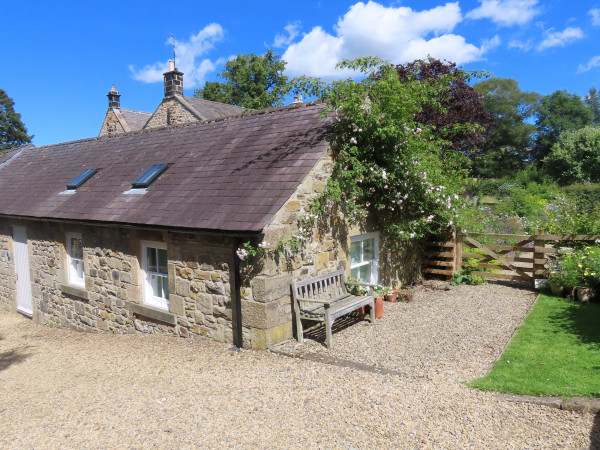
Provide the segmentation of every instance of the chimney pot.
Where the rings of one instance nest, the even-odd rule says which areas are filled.
[[[121,96],[116,89],[115,86],[112,86],[111,89],[107,95],[109,102],[109,106],[108,104],[109,109],[120,109],[120,96]]]

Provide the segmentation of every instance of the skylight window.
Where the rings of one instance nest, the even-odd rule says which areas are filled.
[[[86,169],[83,171],[66,185],[66,188],[72,190],[77,189],[98,171],[98,169]]]
[[[145,188],[149,186],[152,182],[168,168],[168,164],[165,163],[161,164],[154,164],[149,168],[132,183],[132,188]]]

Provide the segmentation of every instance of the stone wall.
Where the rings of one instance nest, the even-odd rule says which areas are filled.
[[[255,266],[243,265],[242,292],[242,313],[244,328],[244,338],[253,348],[267,348],[278,342],[291,337],[293,333],[291,291],[291,279],[307,278],[347,267],[348,263],[346,257],[348,250],[346,224],[336,215],[326,219],[326,226],[316,227],[311,239],[304,245],[301,251],[284,255],[269,254]],[[312,201],[325,187],[332,170],[333,162],[330,154],[326,154],[312,170],[295,192],[264,230],[265,240],[272,245],[298,234],[298,218],[308,212],[308,208]]]
[[[378,231],[375,226],[367,221],[351,228],[335,204],[327,217],[320,218],[313,230],[312,236],[299,252],[279,256],[271,253],[253,265],[243,264],[242,289],[242,313],[244,328],[244,341],[250,346],[256,348],[266,348],[293,336],[291,280],[312,277],[344,268],[350,274],[350,237]],[[317,195],[324,190],[333,166],[332,156],[328,152],[311,171],[304,181],[264,230],[264,239],[273,246],[298,234],[298,218],[308,213],[310,204]],[[396,286],[400,281],[406,284],[420,278],[421,258],[417,243],[388,239],[380,234],[379,276],[381,285]]]
[[[99,136],[107,136],[124,133],[126,131],[121,124],[118,119],[115,112],[110,109],[107,113],[103,122]]]
[[[144,128],[146,129],[163,127],[173,125],[195,122],[200,119],[189,110],[175,97],[167,97],[169,98],[164,98]]]
[[[16,311],[16,274],[14,258],[14,253],[11,228],[5,222],[0,225],[0,308],[7,311]]]
[[[159,232],[119,228],[79,226],[37,221],[2,223],[0,238],[0,304],[5,309],[16,310],[16,282],[10,225],[26,225],[28,239],[34,321],[46,325],[85,331],[99,330],[116,333],[163,333],[187,337],[197,335],[224,342],[233,342],[232,324],[233,242],[227,238],[191,233]],[[140,265],[141,241],[158,241],[167,243],[169,286],[169,311],[143,305],[143,277]],[[82,233],[84,252],[85,287],[72,286],[67,281],[65,232]]]

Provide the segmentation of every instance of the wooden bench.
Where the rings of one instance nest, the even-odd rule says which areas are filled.
[[[326,347],[331,349],[331,331],[333,322],[338,318],[347,314],[362,306],[370,306],[370,321],[373,325],[375,320],[374,311],[374,295],[364,296],[356,296],[347,292],[345,270],[340,270],[320,276],[292,282],[294,308],[296,319],[298,343],[303,343],[303,331],[302,320],[324,322],[326,329]],[[360,283],[347,283],[351,285]]]

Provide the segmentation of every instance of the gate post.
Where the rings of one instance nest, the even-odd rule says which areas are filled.
[[[533,242],[534,248],[533,259],[533,274],[532,274],[534,289],[535,287],[535,281],[542,278],[542,275],[537,275],[537,270],[545,270],[545,253],[541,252],[539,253],[535,251],[539,248],[545,248],[545,240],[537,238],[543,232],[539,228],[534,231],[536,235]],[[544,261],[540,264],[538,260]]]
[[[454,257],[453,272],[460,271],[462,266],[462,229],[458,227],[454,229]]]

